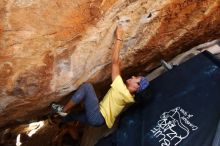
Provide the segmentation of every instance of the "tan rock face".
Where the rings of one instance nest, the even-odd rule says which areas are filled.
[[[121,51],[122,65],[122,69],[126,75],[149,70],[157,64],[159,59],[164,58],[168,59],[196,45],[220,37],[220,0],[137,0],[61,0],[2,0],[0,3],[0,18],[1,16],[0,28],[0,127],[22,121],[46,114],[46,108],[50,102],[58,100],[63,96],[76,89],[82,82],[89,81],[95,83],[103,81],[110,77],[111,46],[112,46],[115,27],[119,23],[123,24],[125,31],[124,46]]]

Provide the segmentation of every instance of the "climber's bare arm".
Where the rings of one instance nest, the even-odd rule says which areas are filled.
[[[119,56],[120,50],[122,46],[122,40],[123,30],[121,26],[118,26],[115,33],[116,37],[115,36],[115,41],[112,51],[112,80],[113,82],[115,78],[119,75],[120,75],[120,60]]]

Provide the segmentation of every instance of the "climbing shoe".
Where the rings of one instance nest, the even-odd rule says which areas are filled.
[[[53,102],[52,104],[51,102],[50,108],[51,106],[52,113],[54,113],[58,114],[63,117],[64,117],[68,114],[64,112],[63,111],[63,106],[57,103]]]

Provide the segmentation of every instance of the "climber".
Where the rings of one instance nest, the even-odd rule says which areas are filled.
[[[63,116],[63,122],[74,121],[78,121],[94,126],[100,126],[106,124],[110,128],[112,127],[117,117],[127,104],[135,102],[134,98],[135,94],[138,94],[142,92],[147,88],[149,84],[148,80],[144,77],[140,76],[133,76],[124,83],[120,74],[120,60],[119,55],[123,40],[122,38],[123,32],[122,26],[117,26],[115,33],[115,37],[114,44],[112,50],[112,71],[111,75],[112,81],[111,87],[106,94],[103,99],[99,104],[99,102],[93,87],[90,83],[83,83],[71,98],[68,103],[64,106],[54,103],[51,104],[51,108],[53,112]],[[71,109],[76,105],[80,103],[82,100],[84,104],[84,112],[79,113]]]

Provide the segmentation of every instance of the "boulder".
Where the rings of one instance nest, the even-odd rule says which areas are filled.
[[[0,127],[26,121],[44,116],[48,113],[48,105],[53,101],[58,101],[78,87],[82,83],[88,81],[94,83],[104,82],[110,78],[111,70],[111,47],[114,41],[114,30],[119,23],[124,27],[125,32],[123,44],[120,55],[122,60],[121,65],[122,72],[126,76],[133,74],[143,73],[147,72],[157,66],[161,58],[169,60],[178,54],[189,49],[194,46],[220,37],[220,0],[214,0],[128,0],[42,0],[3,0],[0,4],[0,15],[1,19],[0,26]]]

